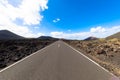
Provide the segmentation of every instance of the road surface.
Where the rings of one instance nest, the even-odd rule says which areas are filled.
[[[0,71],[0,80],[118,80],[116,77],[101,67],[93,61],[81,53],[77,51],[65,43],[61,41],[58,41],[54,43],[41,50],[40,50],[25,58],[10,66]]]

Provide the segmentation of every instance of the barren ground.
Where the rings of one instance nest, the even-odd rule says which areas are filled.
[[[65,42],[66,42],[75,48],[83,53],[87,56],[89,57],[98,63],[103,67],[105,68],[117,76],[120,76],[120,40],[116,39],[107,40],[103,39],[98,39],[100,40],[83,41],[75,40],[65,40]]]

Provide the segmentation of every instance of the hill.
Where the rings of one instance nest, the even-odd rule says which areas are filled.
[[[18,35],[7,30],[0,30],[0,40],[7,39],[23,39],[25,38]]]
[[[120,32],[119,32],[117,33],[116,33],[110,36],[106,37],[106,39],[111,39],[115,38],[120,39]]]
[[[57,40],[57,38],[55,38],[48,36],[41,36],[37,39],[48,40]]]
[[[90,36],[92,37],[89,37],[83,40],[97,40],[99,38],[94,37]]]

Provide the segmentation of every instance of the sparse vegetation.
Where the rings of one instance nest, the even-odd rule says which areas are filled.
[[[115,38],[107,40],[106,39],[92,40],[88,41],[84,41],[74,40],[76,41],[72,40],[65,40],[65,42],[66,42],[74,47],[78,50],[82,52],[87,56],[88,56],[95,61],[105,68],[109,70],[111,72],[117,75],[118,76],[120,76],[120,40]]]

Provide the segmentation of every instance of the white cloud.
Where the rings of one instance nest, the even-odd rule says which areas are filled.
[[[104,38],[115,33],[119,32],[120,30],[120,26],[114,26],[109,28],[105,28],[101,27],[97,26],[99,27],[92,28],[87,32],[83,32],[73,33],[69,33],[59,32],[55,31],[57,32],[51,32],[51,36],[53,37],[60,38],[73,39],[84,39],[88,37],[92,36],[100,38]]]
[[[65,33],[61,32],[56,32],[58,31],[54,32],[49,33],[54,37],[62,38],[62,35]]]
[[[104,28],[100,26],[99,26],[95,28],[91,28],[90,32],[105,32],[105,28]]]
[[[33,28],[38,29],[41,27],[36,26]]]
[[[69,33],[59,32],[55,31],[57,32],[52,32],[50,33],[52,37],[60,38],[71,39],[79,39],[85,36],[87,36],[88,33],[87,32],[77,33]]]
[[[30,28],[29,27],[29,26],[41,24],[39,23],[41,22],[43,17],[40,13],[41,12],[48,8],[47,6],[47,2],[49,1],[45,0],[18,0],[20,4],[17,4],[16,6],[12,4],[16,4],[14,2],[14,0],[0,0],[0,30],[5,29],[9,30],[18,34],[22,36],[28,37],[32,37],[36,35],[37,34],[34,34]],[[22,23],[18,25],[16,22],[17,19],[19,19],[23,22]],[[15,2],[17,3],[16,0]]]
[[[52,21],[55,23],[61,21],[59,20],[61,19],[57,18]]]
[[[46,34],[41,33],[37,33],[37,36],[44,36]]]

